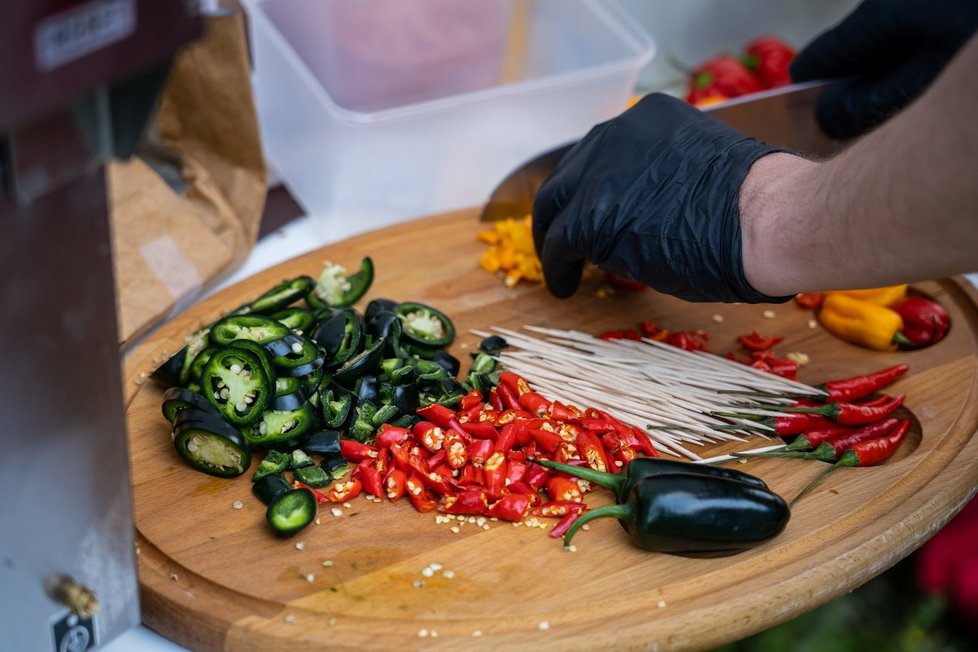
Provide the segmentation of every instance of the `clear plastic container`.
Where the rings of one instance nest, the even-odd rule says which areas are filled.
[[[507,172],[534,154],[582,136],[591,126],[624,110],[640,70],[653,56],[652,39],[619,10],[612,0],[272,0],[245,0],[254,60],[256,97],[267,158],[307,213],[337,219],[346,214],[370,221],[368,228],[427,213],[480,205]],[[518,47],[508,40],[513,32],[527,35]],[[510,29],[519,20],[523,28]]]

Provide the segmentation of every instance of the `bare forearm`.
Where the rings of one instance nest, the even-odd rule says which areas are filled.
[[[814,163],[786,154],[769,155],[755,163],[741,191],[744,265],[747,277],[755,289],[770,295],[784,295],[802,291],[876,286],[929,279],[978,270],[978,107],[978,38],[973,38],[924,96],[903,112],[828,163]]]

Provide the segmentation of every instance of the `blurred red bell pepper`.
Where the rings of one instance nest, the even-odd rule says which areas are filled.
[[[777,38],[768,36],[762,36],[751,41],[745,48],[746,55],[744,59],[745,66],[749,69],[764,88],[773,88],[788,85],[791,81],[789,71],[789,66],[795,55],[795,50],[789,45]]]
[[[722,55],[709,60],[692,71],[689,76],[685,99],[691,104],[695,104],[711,96],[722,96],[731,98],[762,90],[762,86],[747,67],[736,58],[728,55]]]
[[[950,328],[950,316],[944,307],[937,302],[918,296],[909,296],[890,307],[903,318],[903,326],[900,332],[910,344],[905,346],[912,348],[928,346],[942,340]]]

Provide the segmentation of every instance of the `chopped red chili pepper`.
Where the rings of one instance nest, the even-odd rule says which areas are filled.
[[[446,435],[444,445],[444,451],[446,454],[446,460],[449,467],[453,469],[459,469],[463,467],[468,460],[468,455],[466,445],[460,436],[456,432],[452,431]]]
[[[406,481],[406,493],[410,501],[417,511],[424,513],[432,511],[437,508],[437,503],[431,495],[421,477],[416,474],[411,474]]]
[[[442,450],[445,438],[445,433],[443,429],[428,421],[421,421],[414,425],[412,430],[417,440],[424,448],[433,453]]]
[[[527,392],[532,391],[527,381],[520,376],[512,372],[506,371],[502,371],[499,376],[501,384],[511,390],[516,398]]]
[[[518,395],[507,385],[503,384],[499,384],[496,388],[498,394],[505,410],[519,410]]]
[[[647,320],[640,321],[639,327],[642,334],[645,338],[661,341],[665,340],[668,337],[669,331],[661,328],[652,322]]]
[[[507,486],[522,481],[527,471],[528,465],[524,462],[515,460],[511,457],[508,456],[508,467],[505,476],[505,482]]]
[[[561,421],[566,421],[580,417],[581,413],[579,409],[572,405],[566,405],[558,401],[554,401],[551,405],[549,416],[554,419]]]
[[[437,510],[447,514],[460,515],[481,515],[485,514],[488,508],[488,501],[485,491],[477,490],[465,490],[456,495],[447,495],[443,496]]]
[[[372,465],[357,466],[360,473],[360,477],[364,491],[371,495],[381,498],[384,496],[382,473]],[[366,461],[361,464],[368,464]]]
[[[671,333],[666,339],[666,343],[688,351],[707,351],[708,340],[709,338],[707,333],[703,331],[698,330],[696,331],[683,331]]]
[[[493,452],[494,444],[491,440],[485,439],[476,439],[469,445],[468,452],[469,461],[473,464],[482,465]]]
[[[824,301],[824,294],[820,292],[805,292],[797,294],[794,298],[794,301],[801,307],[805,309],[819,309]]]
[[[407,475],[402,471],[398,469],[391,469],[387,474],[384,480],[385,493],[387,498],[393,502],[404,496],[406,492],[406,487]]]
[[[535,490],[541,489],[544,485],[549,474],[549,471],[545,468],[537,464],[530,464],[524,476],[524,481]]]
[[[490,495],[495,497],[502,495],[505,485],[507,461],[504,451],[495,451],[485,462],[483,469],[487,491]]]
[[[337,503],[345,502],[354,498],[360,494],[362,490],[362,484],[359,478],[352,478],[349,480],[340,480],[333,483],[325,493],[326,500],[330,502]]]
[[[411,436],[411,431],[405,428],[395,426],[385,423],[380,426],[378,434],[374,437],[374,445],[380,448],[388,448],[394,444],[399,444],[408,440]]]
[[[461,470],[457,480],[462,485],[484,485],[484,477],[482,469],[472,464],[466,464]]]
[[[462,428],[474,438],[496,440],[498,436],[498,431],[492,424],[486,421],[476,421],[461,424]]]
[[[530,507],[530,499],[527,494],[519,493],[512,493],[503,497],[492,506],[488,512],[488,516],[497,518],[501,520],[516,522],[522,521]]]
[[[607,454],[599,440],[592,432],[585,430],[579,430],[576,443],[579,450],[590,467],[600,471],[608,472],[611,470]]]
[[[550,538],[559,538],[564,535],[583,512],[579,513],[570,512],[566,515],[553,527],[549,533]]]
[[[377,449],[373,447],[352,439],[340,439],[340,445],[341,453],[345,460],[355,462],[359,462],[369,458],[375,459],[378,454]]]
[[[513,423],[507,423],[501,430],[495,444],[494,451],[504,453],[510,450],[515,442],[517,433],[517,426]]]
[[[767,351],[773,348],[774,346],[783,341],[783,337],[776,336],[764,337],[753,330],[750,334],[738,336],[737,341],[750,351]]]
[[[532,429],[527,431],[541,449],[550,454],[554,453],[562,441],[559,435],[552,432],[540,429]]]
[[[415,413],[422,419],[433,423],[444,430],[449,430],[451,421],[455,420],[455,413],[449,408],[437,403],[433,403],[429,405],[418,409]]]
[[[539,393],[532,391],[522,393],[517,399],[521,407],[538,417],[543,417],[548,415],[551,407],[551,402]]]
[[[467,411],[472,409],[481,407],[483,404],[483,398],[481,393],[478,389],[473,389],[463,396],[460,402],[460,411]]]
[[[570,501],[581,502],[583,499],[583,493],[580,487],[576,481],[565,476],[553,475],[546,482],[546,489],[548,493],[554,501]]]

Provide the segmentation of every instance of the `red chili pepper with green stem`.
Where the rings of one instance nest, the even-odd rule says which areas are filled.
[[[872,405],[844,402],[834,402],[816,407],[794,407],[784,408],[785,411],[797,413],[817,414],[828,418],[836,423],[844,425],[863,425],[873,423],[887,417],[897,410],[904,403],[905,395],[901,394],[883,405]]]
[[[848,447],[860,442],[886,436],[900,421],[895,418],[889,418],[852,431],[835,438],[821,441],[813,450],[805,452],[797,450],[782,449],[758,453],[737,454],[738,457],[764,457],[809,459],[827,462],[835,462]]]
[[[793,506],[799,499],[810,491],[830,473],[841,466],[852,467],[871,466],[889,459],[900,445],[910,428],[911,421],[907,419],[901,421],[890,433],[884,436],[859,442],[850,446],[840,455],[833,465],[821,473],[794,498],[788,505]]]
[[[909,369],[908,364],[899,364],[871,373],[846,379],[830,380],[816,387],[826,392],[825,401],[840,402],[851,401],[868,396],[884,388],[906,373]]]

